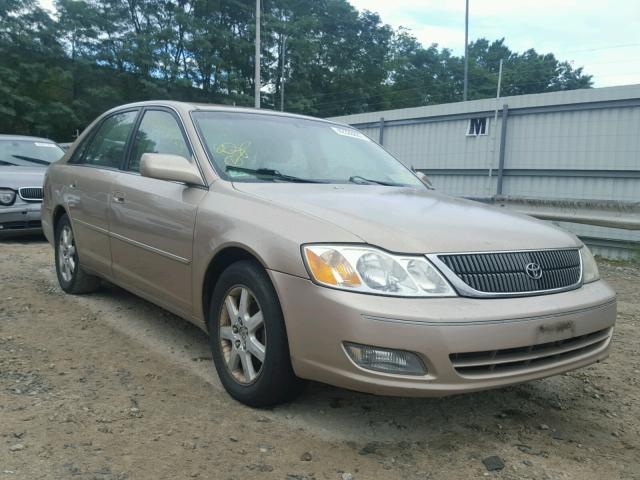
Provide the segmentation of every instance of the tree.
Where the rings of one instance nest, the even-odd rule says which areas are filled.
[[[68,93],[68,72],[56,63],[56,59],[64,58],[64,52],[58,40],[54,22],[45,11],[38,6],[34,0],[3,0],[0,4],[0,92],[2,99],[0,106],[0,132],[21,132],[37,134],[62,134],[70,129],[75,119],[70,104]]]
[[[97,115],[116,105],[155,98],[251,106],[253,102],[254,0],[56,0],[56,17],[50,17],[35,0],[0,0],[0,131],[10,133],[36,134],[68,141],[76,130],[83,130]],[[279,108],[282,60],[286,59],[286,81],[285,110],[319,116],[327,116],[461,101],[464,59],[435,44],[424,46],[406,29],[392,29],[375,13],[355,10],[346,0],[263,0],[262,57],[263,108]],[[503,38],[492,42],[481,38],[469,45],[469,99],[493,97],[496,91],[500,59],[504,62],[502,95],[512,95],[591,87],[592,77],[550,53],[542,54],[531,49],[521,53],[510,51]]]

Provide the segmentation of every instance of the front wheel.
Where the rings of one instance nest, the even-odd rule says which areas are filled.
[[[211,348],[216,369],[223,385],[229,394],[237,400],[252,407],[265,407],[290,400],[301,391],[302,381],[296,377],[291,366],[287,337],[282,313],[276,293],[264,269],[254,262],[241,261],[231,265],[222,273],[213,292],[208,319]]]

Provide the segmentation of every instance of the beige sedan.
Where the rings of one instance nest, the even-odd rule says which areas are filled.
[[[574,236],[547,223],[437,193],[372,140],[350,127],[318,119],[265,111],[165,102],[148,102],[123,106],[109,111],[91,124],[60,161],[50,166],[44,185],[43,230],[55,249],[57,275],[62,288],[73,295],[98,289],[101,279],[108,280],[208,330],[214,362],[223,385],[234,398],[253,406],[272,405],[294,397],[305,378],[377,394],[432,396],[497,387],[558,374],[607,357],[616,316],[615,292],[599,277],[597,266],[588,249]]]

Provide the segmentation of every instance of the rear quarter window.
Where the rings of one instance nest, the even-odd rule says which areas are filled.
[[[126,146],[138,113],[137,111],[130,111],[114,114],[107,118],[100,124],[90,140],[80,146],[77,152],[72,159],[73,163],[83,164],[108,168],[119,168],[122,164],[126,151]]]

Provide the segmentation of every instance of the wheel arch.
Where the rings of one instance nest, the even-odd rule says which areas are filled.
[[[52,224],[54,235],[56,230],[58,222],[63,215],[68,214],[64,206],[60,205],[58,205],[54,208],[52,218]]]
[[[236,262],[246,260],[251,261],[258,265],[265,270],[267,270],[266,266],[260,257],[254,252],[242,245],[232,244],[223,247],[216,252],[210,260],[206,270],[202,284],[201,297],[203,319],[208,330],[208,323],[207,319],[210,306],[211,295],[216,284],[222,273],[227,267]]]

